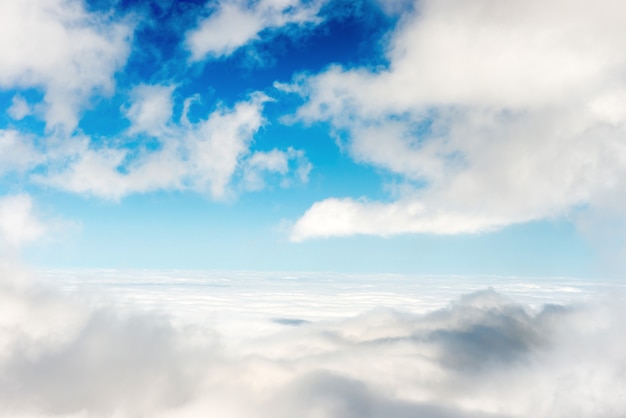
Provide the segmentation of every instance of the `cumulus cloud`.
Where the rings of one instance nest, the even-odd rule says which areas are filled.
[[[263,124],[262,109],[268,97],[258,94],[243,102],[236,104],[232,109],[222,108],[215,111],[206,118],[193,125],[172,127],[171,135],[163,131],[166,120],[172,110],[163,106],[169,104],[171,89],[166,88],[138,95],[138,101],[127,110],[132,123],[130,132],[144,131],[160,133],[158,150],[138,147],[135,157],[129,147],[114,147],[95,148],[88,145],[72,157],[72,161],[55,172],[39,177],[39,181],[73,192],[91,194],[108,198],[117,199],[130,193],[143,192],[158,189],[191,189],[207,193],[217,198],[224,198],[226,188],[241,159],[247,152],[253,136]]]
[[[565,215],[572,209],[604,203],[607,195],[622,191],[626,159],[624,98],[626,61],[620,52],[626,44],[623,3],[609,0],[593,6],[583,1],[526,2],[481,0],[469,2],[452,0],[448,1],[419,1],[414,12],[405,14],[391,34],[386,53],[388,67],[381,69],[345,69],[335,65],[319,75],[298,78],[293,87],[307,99],[296,115],[303,121],[330,121],[352,157],[359,162],[372,165],[398,176],[406,183],[396,201],[388,203],[336,198],[314,204],[294,226],[293,238],[297,240],[320,236],[363,234],[387,235],[411,232],[440,233],[468,233],[493,230],[510,224]],[[338,216],[346,222],[331,222]]]
[[[464,212],[439,212],[429,213],[422,202],[411,200],[407,200],[390,203],[385,203],[347,198],[343,199],[329,198],[314,204],[293,226],[291,240],[300,241],[313,237],[347,236],[357,234],[366,234],[386,236],[405,233],[431,233],[444,234],[473,233],[491,229],[509,224],[507,220],[495,218],[489,215],[476,216],[468,217]]]
[[[233,417],[407,417],[420,416],[443,417],[620,416],[626,406],[623,394],[626,384],[623,370],[626,366],[623,303],[566,307],[553,305],[530,309],[488,288],[462,297],[443,308],[423,315],[380,308],[352,317],[284,325],[277,331],[258,337],[257,322],[248,324],[237,308],[245,310],[245,304],[230,304],[231,311],[219,312],[220,320],[238,319],[242,337],[235,340],[197,323],[183,325],[151,310],[141,312],[99,299],[64,294],[27,280],[12,280],[24,274],[3,264],[0,292],[0,413],[16,417],[107,416],[201,417],[211,414]]]
[[[274,149],[268,152],[258,151],[254,152],[245,162],[243,178],[243,186],[248,189],[253,190],[259,190],[265,187],[266,183],[264,176],[267,173],[274,173],[282,176],[281,186],[288,187],[294,179],[288,177],[287,175],[290,171],[290,162],[296,165],[292,169],[296,181],[304,183],[308,182],[308,176],[312,166],[306,157],[303,151],[290,147],[285,151]]]
[[[48,228],[34,213],[32,200],[30,196],[25,194],[20,195],[6,196],[0,198],[0,244],[4,247],[14,248],[26,243],[36,240],[42,237]]]
[[[163,85],[140,85],[130,93],[131,103],[123,109],[132,125],[120,137],[100,145],[88,137],[76,135],[49,141],[46,145],[46,173],[32,173],[31,178],[36,182],[72,192],[97,196],[109,199],[119,199],[129,194],[163,190],[189,190],[208,195],[216,199],[226,199],[234,193],[233,183],[240,177],[245,190],[264,188],[266,173],[275,173],[285,185],[294,178],[306,182],[310,164],[302,152],[295,149],[251,152],[254,137],[265,124],[263,114],[264,104],[272,99],[261,93],[254,93],[248,99],[235,104],[232,108],[220,106],[205,118],[193,123],[189,121],[185,112],[179,122],[172,120],[173,95],[174,87]],[[192,104],[186,100],[186,108]]]
[[[45,161],[45,157],[38,148],[33,137],[28,135],[25,135],[16,130],[10,129],[0,129],[0,173],[2,175],[13,172],[18,173],[23,173],[37,166]]]
[[[199,22],[198,27],[188,32],[185,43],[193,61],[200,61],[207,57],[218,58],[228,56],[241,47],[259,39],[263,31],[281,28],[290,25],[318,24],[322,19],[317,15],[324,1],[278,0],[262,0],[254,2],[249,2],[238,0],[225,0],[208,4],[211,10],[210,15]]]
[[[15,120],[20,120],[31,114],[32,110],[27,102],[24,98],[19,95],[15,95],[12,100],[12,105],[7,111],[8,115]]]
[[[70,132],[76,127],[80,110],[94,93],[111,93],[114,83],[113,76],[124,64],[128,55],[132,29],[128,24],[113,21],[108,16],[88,12],[81,0],[27,0],[16,2],[5,1],[0,4],[0,57],[0,88],[9,89],[35,88],[44,90],[43,102],[37,107],[43,114],[48,129],[60,128]],[[23,104],[13,108],[12,116],[18,119],[26,114]]]
[[[173,106],[172,97],[174,86],[164,85],[141,85],[134,88],[131,94],[132,101],[130,106],[125,111],[126,118],[131,122],[131,126],[128,131],[129,135],[140,133],[144,133],[156,136],[161,134],[172,117],[172,110]]]

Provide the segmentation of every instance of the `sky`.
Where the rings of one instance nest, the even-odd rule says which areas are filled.
[[[229,418],[431,418],[622,417],[626,407],[626,294],[624,286],[626,159],[626,4],[621,0],[147,0],[0,0],[0,415],[21,418],[204,418],[211,415]]]
[[[622,269],[626,110],[623,7],[620,1],[606,0],[595,6],[583,1],[437,1],[315,0],[129,1],[29,0],[0,3],[0,168],[5,250],[17,252],[30,264],[46,268],[193,268],[197,269],[596,276],[620,275]]]

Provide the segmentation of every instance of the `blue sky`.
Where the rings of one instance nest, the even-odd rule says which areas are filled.
[[[0,54],[0,181],[3,246],[8,252],[19,246],[25,260],[39,267],[168,268],[278,270],[580,276],[615,274],[622,249],[626,116],[625,60],[621,53],[626,37],[618,18],[622,6],[611,2],[590,16],[584,3],[564,9],[555,4],[478,1],[342,1],[324,0],[118,1],[32,0],[0,4]]]

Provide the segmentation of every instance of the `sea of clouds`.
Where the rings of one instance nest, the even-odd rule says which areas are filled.
[[[442,277],[379,275],[233,273],[188,271],[106,271],[86,270],[29,272],[4,261],[0,286],[0,415],[15,417],[380,417],[620,417],[626,410],[626,311],[623,306],[623,286],[613,283],[562,278]]]

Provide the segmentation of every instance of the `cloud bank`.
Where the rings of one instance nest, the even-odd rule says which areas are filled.
[[[114,307],[100,301],[97,308],[83,296],[67,296],[19,277],[23,274],[4,263],[0,291],[0,413],[14,417],[107,416],[201,417],[210,414],[233,417],[401,417],[420,416],[443,417],[565,417],[620,416],[626,406],[622,393],[626,390],[624,312],[622,303],[565,307],[552,304],[533,310],[489,289],[464,296],[443,308],[423,315],[383,308],[341,319],[273,325],[282,329],[275,333],[258,337],[253,324],[247,324],[249,332],[234,340],[199,325],[174,326],[165,316]]]
[[[355,161],[377,167],[400,180],[393,202],[333,198],[316,203],[294,224],[292,239],[359,234],[391,235],[402,233],[456,234],[489,231],[516,223],[561,216],[577,208],[608,205],[608,201],[623,208],[622,201],[608,196],[623,195],[624,185],[626,111],[625,59],[621,52],[626,44],[624,3],[608,0],[593,5],[583,1],[493,1],[416,1],[414,11],[406,13],[389,37],[386,51],[387,67],[374,69],[332,67],[318,75],[298,77],[293,87],[307,100],[295,115],[303,122],[330,121],[344,147]]]

